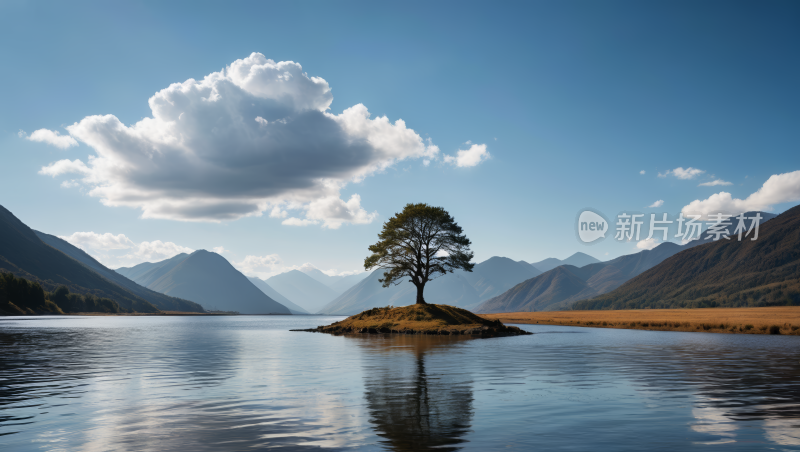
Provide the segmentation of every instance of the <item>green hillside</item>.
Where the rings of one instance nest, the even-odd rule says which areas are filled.
[[[98,274],[86,266],[41,241],[33,231],[4,207],[0,206],[0,272],[10,273],[33,282],[38,282],[45,291],[54,291],[60,286],[66,286],[70,292],[114,300],[123,308],[140,312],[159,312],[157,307]]]

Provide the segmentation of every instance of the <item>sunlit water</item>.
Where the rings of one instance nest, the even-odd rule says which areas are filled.
[[[414,336],[348,337],[287,331],[330,323],[339,318],[298,316],[238,316],[234,317],[118,317],[0,318],[0,450],[115,450],[258,450],[262,448],[372,450],[747,450],[800,450],[800,337],[661,332],[528,325],[522,327],[538,334],[530,336],[472,340]]]

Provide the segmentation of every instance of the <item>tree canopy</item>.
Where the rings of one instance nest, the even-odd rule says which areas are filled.
[[[434,207],[424,203],[416,204],[406,204],[402,212],[394,215],[384,224],[379,236],[380,241],[368,248],[373,254],[365,259],[365,269],[381,268],[387,270],[379,281],[386,287],[398,284],[407,276],[417,289],[416,304],[426,304],[423,295],[424,286],[435,278],[459,269],[471,272],[475,264],[470,263],[474,255],[468,247],[472,244],[449,213],[440,207]]]

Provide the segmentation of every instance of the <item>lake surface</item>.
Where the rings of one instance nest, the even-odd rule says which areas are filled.
[[[54,450],[219,450],[223,451],[280,448],[287,450],[567,450],[800,450],[800,337],[709,334],[523,325],[533,336],[485,339],[401,336],[349,337],[287,331],[330,323],[340,317],[302,316],[239,316],[231,317],[106,317],[0,318],[0,451]]]

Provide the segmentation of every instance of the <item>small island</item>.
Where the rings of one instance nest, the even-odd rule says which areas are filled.
[[[317,332],[335,334],[412,334],[435,335],[465,335],[477,337],[496,337],[532,334],[517,327],[504,325],[498,320],[487,320],[463,309],[447,305],[425,304],[415,304],[411,306],[374,308],[327,326],[320,326],[314,329],[300,330],[295,331]]]
[[[517,327],[504,326],[499,320],[488,320],[478,316],[467,310],[443,304],[428,304],[423,297],[425,285],[436,277],[458,270],[471,272],[475,264],[470,262],[474,256],[469,247],[471,243],[449,213],[442,208],[421,204],[406,204],[403,211],[390,218],[384,225],[379,235],[379,242],[369,247],[372,254],[365,259],[365,269],[380,268],[387,270],[380,281],[385,288],[407,280],[417,287],[416,304],[403,307],[376,307],[327,326],[321,326],[314,329],[294,330],[338,334],[355,333],[368,334],[392,334],[467,335],[479,337],[490,337],[532,334]]]

